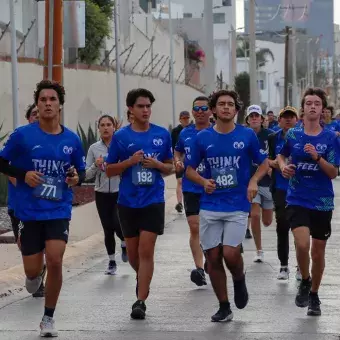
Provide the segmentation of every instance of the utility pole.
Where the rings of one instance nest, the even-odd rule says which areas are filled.
[[[173,129],[176,125],[176,91],[175,87],[174,66],[174,51],[173,38],[174,40],[173,33],[173,25],[172,21],[171,4],[171,0],[169,0],[168,6],[169,18],[169,25],[170,45],[170,58],[169,62],[170,74],[170,79],[172,94],[172,123]]]
[[[250,51],[249,55],[250,59],[250,98],[251,104],[260,104],[259,101],[258,90],[257,79],[256,56],[256,45],[255,22],[255,0],[249,0],[249,47]]]
[[[229,52],[230,57],[229,61],[230,77],[230,89],[234,89],[235,87],[235,79],[237,71],[237,67],[236,48],[236,30],[231,24],[231,29],[229,32],[229,44],[230,54]]]
[[[114,21],[115,43],[116,65],[116,85],[117,107],[117,115],[119,120],[123,119],[122,118],[121,98],[121,94],[120,69],[120,40],[119,19],[119,0],[115,0],[114,7]]]
[[[10,12],[10,16],[11,38],[11,57],[12,79],[12,95],[13,117],[13,129],[18,128],[20,119],[19,107],[18,92],[18,67],[17,56],[16,35],[15,14],[15,10],[14,6],[15,6],[14,0],[9,0]]]
[[[62,84],[63,80],[63,0],[45,0],[45,37],[44,60],[44,79],[54,80]]]
[[[214,35],[213,12],[213,0],[204,0],[204,15],[203,17],[204,21],[205,43],[204,45],[206,57],[205,76],[205,80],[206,90],[205,88],[206,95],[210,95],[215,89],[215,81],[216,77],[215,72],[214,44]]]
[[[290,27],[288,26],[286,26],[286,30],[285,49],[285,64],[284,75],[285,73],[284,80],[284,106],[287,106],[288,104],[288,91],[289,71],[289,51],[290,31]]]
[[[296,58],[296,30],[294,26],[292,29],[292,75],[292,106],[294,107],[298,107],[297,98],[298,91],[297,86],[297,77]]]

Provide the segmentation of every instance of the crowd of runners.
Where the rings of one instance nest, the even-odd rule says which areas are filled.
[[[190,279],[197,286],[207,285],[208,275],[219,304],[219,309],[211,318],[212,322],[227,321],[233,318],[227,291],[225,266],[229,271],[233,280],[235,305],[239,309],[245,308],[249,299],[242,253],[242,243],[246,237],[254,239],[256,250],[254,262],[262,263],[265,255],[261,241],[261,225],[270,226],[275,212],[277,237],[277,253],[280,264],[278,280],[289,279],[289,229],[293,232],[297,259],[296,279],[300,282],[295,302],[298,307],[308,307],[307,315],[321,315],[318,292],[325,266],[325,247],[330,234],[334,197],[332,181],[338,174],[340,150],[339,146],[340,123],[332,119],[334,109],[328,106],[325,91],[313,88],[307,89],[302,99],[300,111],[289,106],[280,110],[277,121],[273,111],[264,115],[258,104],[247,107],[244,125],[235,124],[235,119],[242,106],[237,92],[225,90],[217,91],[209,97],[199,96],[192,101],[192,112],[184,111],[179,114],[180,125],[170,134],[166,128],[150,123],[154,95],[146,89],[133,89],[127,95],[126,100],[128,124],[124,127],[111,115],[102,115],[98,121],[100,140],[91,146],[85,156],[79,137],[60,123],[60,116],[65,100],[65,89],[57,83],[45,80],[37,84],[33,103],[26,112],[28,124],[16,129],[10,136],[0,153],[0,171],[9,177],[8,211],[12,221],[14,233],[23,259],[27,291],[35,297],[45,296],[45,306],[39,334],[44,337],[58,336],[54,323],[54,314],[62,284],[62,269],[63,257],[68,240],[72,206],[72,187],[95,178],[95,201],[104,233],[108,264],[105,274],[114,275],[117,271],[115,234],[120,240],[122,262],[129,262],[136,275],[136,301],[132,304],[131,319],[146,319],[146,303],[154,270],[154,253],[157,237],[164,233],[165,214],[164,177],[175,173],[178,182],[176,211],[185,213],[189,227],[189,242],[194,264]]]

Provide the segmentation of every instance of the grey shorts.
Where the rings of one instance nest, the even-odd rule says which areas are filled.
[[[232,212],[216,212],[204,210],[200,210],[200,241],[203,251],[209,250],[218,246],[221,244],[227,246],[236,247],[241,244],[244,240],[247,227],[248,217],[249,213],[240,211]]]
[[[256,196],[253,200],[252,203],[256,203],[260,205],[262,208],[263,209],[267,209],[269,210],[274,208],[273,200],[271,192],[269,187],[265,187],[259,186],[258,188],[258,192]]]

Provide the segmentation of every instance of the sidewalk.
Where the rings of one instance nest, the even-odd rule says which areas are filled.
[[[265,253],[265,264],[256,264],[252,262],[255,251],[253,240],[246,240],[244,244],[245,252],[244,256],[250,300],[248,306],[243,310],[237,310],[233,302],[233,290],[230,275],[228,282],[229,291],[234,318],[233,322],[216,324],[210,322],[211,315],[216,312],[218,305],[210,284],[203,288],[198,288],[190,282],[190,272],[193,265],[188,243],[188,228],[184,215],[173,214],[173,210],[168,212],[168,223],[164,235],[158,239],[155,260],[155,273],[147,305],[147,319],[143,321],[130,320],[129,316],[132,304],[135,300],[135,275],[128,264],[118,262],[119,274],[113,277],[104,276],[103,272],[107,264],[107,257],[103,248],[84,248],[88,255],[67,264],[65,271],[65,280],[56,312],[56,325],[60,333],[58,338],[70,340],[110,339],[119,340],[218,340],[222,339],[235,340],[338,340],[340,332],[340,269],[339,265],[340,251],[340,208],[336,209],[333,220],[333,232],[327,248],[326,271],[320,291],[321,305],[323,316],[316,318],[306,316],[306,309],[297,308],[294,303],[297,285],[294,276],[295,264],[293,242],[291,242],[291,279],[287,282],[281,282],[276,279],[279,265],[276,254],[276,239],[275,224],[263,230],[263,241]],[[37,339],[37,329],[43,310],[43,300],[31,298],[23,291],[0,300],[0,340]],[[339,208],[340,194],[340,180],[336,180],[334,184],[337,195],[336,203]],[[171,197],[173,206],[176,201]],[[167,208],[172,209],[169,202]]]
[[[94,202],[73,209],[72,218],[70,226],[70,232],[69,241],[64,260],[64,264],[66,269],[74,260],[80,269],[83,266],[83,262],[102,253],[105,249],[102,228]],[[11,295],[15,292],[21,291],[24,280],[24,275],[21,256],[16,244],[10,244],[2,243],[0,246],[0,297]],[[175,195],[176,183],[175,176],[165,177],[166,190],[165,197],[167,202],[166,207],[166,211],[172,211],[176,201]],[[176,217],[167,213],[167,221]]]

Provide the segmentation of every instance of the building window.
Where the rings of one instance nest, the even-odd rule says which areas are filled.
[[[183,16],[185,18],[192,18],[192,13],[184,13]]]
[[[260,90],[264,90],[265,86],[264,88],[264,80],[258,80],[257,83],[258,83],[258,87]]]
[[[222,6],[232,6],[231,0],[222,0]]]
[[[224,24],[225,22],[225,13],[214,13],[213,16],[213,20],[214,24]]]

